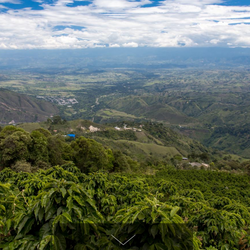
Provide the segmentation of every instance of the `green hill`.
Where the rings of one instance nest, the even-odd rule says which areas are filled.
[[[29,132],[40,127],[47,129],[54,135],[58,134],[61,135],[65,135],[71,133],[75,134],[77,138],[81,136],[95,140],[105,146],[115,150],[119,150],[125,154],[138,161],[142,161],[149,157],[160,159],[169,159],[176,155],[180,155],[186,157],[191,154],[199,155],[203,153],[208,154],[210,158],[208,159],[211,161],[218,156],[215,151],[206,147],[199,142],[173,130],[163,124],[150,122],[134,123],[136,122],[121,122],[105,124],[97,124],[93,122],[85,120],[76,120],[59,123],[58,124],[45,122],[39,123],[26,123],[17,125]],[[91,132],[90,128],[91,126],[99,131]],[[115,127],[119,127],[121,130],[116,130]],[[127,129],[123,129],[125,125]]]
[[[30,122],[41,121],[45,120],[49,117],[58,113],[58,108],[51,103],[44,101],[38,100],[29,96],[17,93],[4,89],[0,89],[0,124],[7,124],[12,121],[16,123],[23,122]]]
[[[236,93],[223,93],[209,92],[211,93],[193,92],[184,93],[178,92],[174,92],[163,96],[159,94],[145,94],[138,96],[129,96],[114,99],[106,103],[107,107],[113,110],[112,112],[104,111],[97,113],[103,119],[95,120],[101,122],[111,120],[126,120],[147,119],[177,126],[180,132],[187,136],[199,141],[208,147],[227,151],[228,153],[241,155],[243,157],[249,158],[250,147],[249,128],[250,119],[249,106],[249,95]],[[119,111],[117,114],[115,110]]]
[[[172,124],[187,123],[194,121],[195,119],[187,117],[187,115],[173,107],[169,106],[164,99],[158,96],[129,96],[120,98],[107,102],[107,106],[112,109],[118,110],[126,113],[134,115],[140,118],[144,118],[167,122]]]

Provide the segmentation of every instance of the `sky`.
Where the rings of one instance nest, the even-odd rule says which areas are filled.
[[[74,49],[106,47],[110,48],[119,47],[237,47],[250,48],[250,0],[91,0],[87,1],[75,0],[0,0],[0,49]]]

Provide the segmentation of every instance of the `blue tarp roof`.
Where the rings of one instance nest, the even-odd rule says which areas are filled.
[[[75,137],[75,134],[67,134],[67,136],[74,137]]]

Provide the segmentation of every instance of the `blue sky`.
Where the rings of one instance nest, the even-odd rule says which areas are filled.
[[[0,0],[0,49],[47,49],[111,47],[232,47],[250,47],[250,0],[160,0],[93,0],[89,1],[61,0]]]
[[[0,1],[2,5],[8,8],[14,9],[31,8],[34,10],[39,10],[43,9],[42,5],[45,4],[53,5],[57,2],[53,0],[36,1],[28,0],[14,0],[10,1],[6,0],[7,1],[1,0],[3,1]],[[250,0],[249,1],[245,0],[229,0],[227,1],[222,1],[216,4],[224,6],[246,6],[250,4]],[[70,7],[82,6],[91,5],[93,1],[69,1],[72,2],[66,5]],[[141,7],[151,7],[160,6],[163,1],[155,0],[148,4],[144,4],[146,5]]]

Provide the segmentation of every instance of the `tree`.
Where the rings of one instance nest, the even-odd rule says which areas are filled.
[[[112,170],[113,166],[114,157],[112,152],[110,149],[106,149],[99,143],[91,139],[87,139],[83,137],[80,137],[71,143],[71,147],[73,150],[73,158],[76,165],[76,166],[80,168],[82,172],[86,173],[95,171],[103,169],[106,170]]]
[[[46,165],[49,161],[48,147],[48,142],[46,137],[45,136],[45,135],[38,131],[34,131],[30,134],[32,141],[32,142],[29,149],[30,153],[30,159],[31,163],[35,165],[37,164],[41,164],[41,162],[45,163]]]
[[[29,151],[28,149],[31,144],[32,140],[28,132],[26,132],[23,130],[19,131],[18,131],[11,133],[1,140],[0,144],[1,156],[1,162],[2,162],[4,166],[10,166],[19,160],[26,160],[26,162],[29,158]]]
[[[54,116],[53,119],[53,124],[57,125],[58,124],[63,124],[63,121],[61,117],[59,116]]]
[[[18,128],[12,125],[9,125],[5,127],[0,131],[0,141],[5,139],[8,136],[18,131],[23,132],[27,132],[24,129],[20,128]]]
[[[43,128],[39,128],[34,130],[35,131],[37,131],[41,133],[47,138],[51,136],[51,133],[47,130]]]
[[[130,167],[129,162],[128,164],[127,157],[120,151],[117,150],[113,152],[114,156],[114,160],[113,165],[114,166],[113,171],[118,172],[123,171],[127,171],[131,170]]]
[[[64,163],[67,161],[70,161],[72,158],[72,151],[70,145],[68,145],[63,137],[59,135],[55,135],[48,138],[48,147],[49,157],[49,161],[52,166],[65,164]]]

